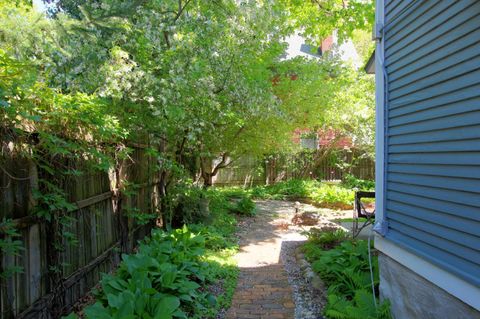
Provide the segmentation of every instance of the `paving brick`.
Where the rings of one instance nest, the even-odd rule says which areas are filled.
[[[232,305],[227,314],[226,319],[247,319],[254,318],[261,319],[265,318],[280,319],[294,319],[294,304],[292,296],[292,289],[288,285],[288,279],[282,264],[274,264],[260,267],[256,270],[251,268],[241,269],[238,285],[233,297]]]

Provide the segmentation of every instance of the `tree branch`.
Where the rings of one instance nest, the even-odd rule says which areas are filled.
[[[180,17],[185,9],[192,0],[187,0],[183,6],[182,5],[182,0],[180,0],[178,1],[179,7],[176,17],[174,18],[174,22],[176,22]]]

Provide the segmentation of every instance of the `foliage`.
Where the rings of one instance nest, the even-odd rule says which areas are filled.
[[[61,10],[49,18],[33,9],[30,1],[0,1],[0,130],[15,142],[15,152],[30,159],[39,169],[38,187],[35,191],[36,215],[56,226],[56,235],[74,239],[67,230],[75,223],[68,213],[77,209],[65,192],[65,185],[75,176],[96,171],[113,172],[117,163],[132,159],[131,143],[148,144],[148,152],[160,177],[159,186],[162,197],[162,208],[169,222],[181,224],[202,221],[203,225],[195,226],[205,237],[193,235],[186,229],[167,232],[157,231],[141,244],[137,254],[123,257],[118,273],[104,277],[98,303],[88,309],[87,317],[195,317],[211,308],[212,298],[199,287],[221,277],[232,284],[232,268],[219,266],[218,257],[204,253],[205,246],[227,258],[235,246],[228,237],[234,222],[225,214],[232,206],[224,197],[192,187],[190,167],[199,167],[211,175],[216,171],[210,163],[221,155],[221,166],[227,165],[246,152],[260,156],[290,145],[291,130],[298,125],[319,126],[330,121],[347,133],[370,120],[371,83],[347,66],[340,65],[334,57],[315,63],[299,60],[282,63],[280,59],[285,47],[282,38],[293,30],[287,22],[312,17],[299,9],[299,1],[171,0],[164,1],[110,0],[99,1],[63,0],[54,2]],[[357,27],[361,25],[359,18],[368,7],[351,2],[348,8],[339,10],[334,2],[327,3],[340,19],[334,25],[329,17],[322,32],[329,32],[338,27],[341,34],[349,34],[346,16],[351,14]],[[139,186],[117,179],[115,187],[121,195],[135,195]],[[223,211],[220,220],[205,218],[205,199]],[[142,224],[154,217],[131,207],[125,213]],[[243,197],[235,209],[248,214],[253,212],[251,200]],[[286,196],[313,192],[307,184],[299,191],[292,186],[280,191]],[[294,69],[301,81],[286,81],[282,78]],[[54,238],[54,249],[62,250],[62,238]],[[333,110],[332,105],[341,106],[345,119]],[[365,124],[362,128],[368,141],[372,131]],[[270,189],[258,190],[269,195]],[[81,169],[71,163],[82,163]],[[14,241],[4,247],[15,247]],[[281,82],[272,81],[278,75]],[[298,103],[310,99],[312,103]]]
[[[293,179],[291,180],[279,182],[271,185],[254,187],[251,191],[252,196],[255,198],[280,199],[300,199],[304,198],[312,200],[316,204],[330,207],[347,208],[352,206],[354,198],[354,191],[341,185],[322,183],[315,180],[305,180]]]
[[[330,207],[336,207],[346,209],[352,206],[354,199],[354,193],[352,189],[346,188],[339,185],[325,184],[321,187],[312,189],[309,196],[315,203],[323,204]]]
[[[317,132],[313,131],[308,131],[310,132],[305,132],[300,135],[300,138],[303,139],[316,139],[318,136]]]
[[[3,219],[0,223],[0,228],[2,235],[0,238],[0,248],[1,256],[19,256],[21,251],[24,249],[22,241],[17,239],[17,238],[21,237],[19,232],[14,226],[12,220],[8,219]],[[0,279],[5,279],[9,277],[15,273],[19,273],[23,271],[23,269],[19,267],[15,266],[10,266],[5,268],[0,268]]]
[[[328,301],[326,306],[325,313],[329,318],[336,319],[388,319],[392,318],[390,311],[390,304],[388,300],[380,304],[376,308],[372,301],[372,294],[364,290],[357,290],[352,300],[346,299],[333,294],[328,296]]]
[[[48,174],[40,182],[38,197],[42,217],[58,219],[65,228],[69,226],[62,214],[52,215],[52,209],[71,210],[59,185],[73,169],[60,164],[59,156],[73,160],[81,158],[89,161],[92,167],[106,171],[111,170],[116,160],[128,158],[131,152],[125,141],[148,142],[165,186],[165,193],[174,192],[173,200],[181,201],[174,186],[189,177],[187,171],[200,168],[208,180],[217,170],[230,164],[246,152],[257,156],[291,147],[291,130],[299,125],[316,126],[342,119],[332,107],[349,106],[344,115],[355,114],[355,120],[346,119],[338,125],[348,132],[370,118],[365,105],[371,106],[367,92],[370,84],[350,68],[343,66],[334,58],[314,62],[302,60],[279,62],[285,47],[283,37],[292,31],[287,22],[293,18],[285,9],[299,4],[287,1],[206,1],[202,0],[174,1],[101,1],[66,0],[54,2],[61,11],[50,19],[32,9],[30,5],[0,1],[0,29],[2,33],[0,57],[0,97],[2,126],[15,131],[16,138],[27,139],[33,131],[42,139],[36,148],[24,151]],[[186,218],[185,222],[195,221],[198,209],[189,207]],[[299,81],[284,80],[285,76],[293,72],[298,74]],[[210,164],[219,156],[223,159],[218,166]],[[185,206],[191,206],[188,199],[196,196],[184,196]],[[169,199],[165,197],[163,206],[168,206]],[[132,211],[132,216],[138,216],[138,212]],[[54,176],[56,181],[47,184]]]
[[[224,210],[219,209],[221,202],[213,193],[211,197],[215,211],[215,220],[211,225],[193,224],[188,230],[187,226],[167,232],[155,229],[150,236],[141,242],[136,255],[122,255],[122,262],[114,275],[104,275],[101,282],[101,288],[96,294],[97,300],[96,304],[85,309],[86,318],[212,318],[220,308],[228,306],[234,289],[237,271],[231,258],[237,249],[233,236],[235,229],[235,219]],[[205,288],[219,280],[223,281],[224,294],[216,298]]]
[[[205,222],[198,224],[194,224],[190,225],[190,229],[207,239],[205,241],[206,248],[215,251],[225,249],[238,248],[234,234],[236,229],[236,217],[230,213],[231,204],[227,197],[219,190],[214,188],[205,191],[205,195],[209,200],[209,206],[211,218],[209,222]]]
[[[307,180],[291,179],[291,180],[279,182],[277,183],[265,186],[258,186],[253,188],[252,193],[252,197],[264,198],[281,199],[289,197],[294,198],[308,197],[310,190],[316,187],[320,187],[321,183],[313,180]]]
[[[321,228],[311,228],[306,234],[310,245],[317,246],[324,250],[333,248],[348,238],[349,234],[342,229],[335,227],[330,227],[326,226]]]
[[[372,157],[374,153],[375,125],[374,79],[362,70],[356,70],[353,66],[343,63],[335,55],[328,55],[319,60],[311,60],[299,57],[276,64],[275,69],[277,76],[274,88],[276,94],[282,102],[281,107],[284,113],[288,115],[289,120],[294,127],[316,131],[321,130],[325,132],[331,131],[335,132],[335,140],[330,143],[329,147],[335,146],[335,141],[344,138],[349,139],[354,147],[362,150]],[[293,81],[291,75],[295,75]]]
[[[293,25],[298,28],[303,29],[305,34],[314,40],[322,40],[336,31],[341,41],[352,37],[352,33],[357,30],[364,30],[371,31],[374,19],[374,1],[370,0],[353,0],[349,1],[339,0],[321,0],[313,1],[291,0],[281,0],[285,5],[291,16]]]
[[[346,175],[342,183],[344,186],[352,189],[356,188],[360,190],[374,190],[375,188],[375,181],[358,179],[352,175]]]
[[[172,212],[169,220],[169,224],[176,227],[186,224],[205,222],[210,218],[209,214],[208,199],[206,196],[205,191],[200,188],[189,183],[182,184],[181,182],[170,189],[169,198]]]
[[[254,216],[255,214],[255,209],[256,205],[255,204],[250,197],[244,196],[246,197],[242,197],[239,201],[235,203],[231,210],[237,214],[241,215],[250,216]]]
[[[325,308],[325,314],[328,318],[339,319],[374,318],[391,318],[388,301],[375,305],[373,301],[367,241],[363,240],[344,240],[338,244],[337,240],[341,239],[342,234],[338,234],[327,228],[327,234],[321,234],[317,229],[309,236],[309,240],[304,248],[307,258],[312,264],[313,270],[318,273],[328,287],[327,304]],[[377,295],[379,282],[378,265],[378,258],[373,256],[372,261],[373,277]]]

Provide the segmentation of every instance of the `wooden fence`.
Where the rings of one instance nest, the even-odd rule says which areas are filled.
[[[131,252],[137,241],[148,234],[153,226],[153,221],[141,226],[130,213],[158,213],[159,207],[158,175],[153,170],[153,159],[148,156],[144,146],[136,144],[129,158],[116,164],[109,173],[101,171],[88,171],[83,175],[69,177],[61,186],[67,195],[68,201],[76,205],[76,209],[65,214],[72,217],[70,226],[61,228],[56,222],[36,217],[33,210],[36,204],[33,192],[37,188],[39,179],[47,175],[29,159],[21,158],[10,152],[12,141],[2,141],[0,180],[0,220],[11,219],[19,233],[23,248],[16,257],[8,254],[0,256],[0,271],[13,267],[21,267],[22,272],[1,279],[0,297],[1,319],[20,318],[56,318],[69,312],[77,301],[98,283],[102,272],[109,272],[119,263],[121,253]],[[126,183],[132,185],[128,194],[117,191]],[[86,163],[76,162],[68,165],[81,169]],[[55,247],[55,238],[61,238],[62,247]],[[72,233],[73,239],[67,240],[66,233]]]
[[[267,182],[276,182],[284,180],[303,178],[312,178],[327,181],[334,181],[343,180],[347,174],[353,175],[357,178],[371,180],[375,179],[375,163],[372,159],[359,157],[359,155],[349,151],[339,151],[322,156],[312,166],[311,153],[302,153],[292,156],[288,156],[274,157],[268,161],[266,168],[267,172]]]
[[[244,187],[258,185],[263,185],[265,182],[265,172],[264,168],[265,162],[254,158],[254,157],[247,156],[237,160],[232,164],[220,170],[213,179],[213,184],[217,186],[242,186]]]
[[[346,152],[338,152],[324,157],[313,165],[308,164],[311,160],[308,154],[304,154],[285,156],[271,156],[265,160],[255,160],[254,158],[246,157],[237,161],[237,165],[233,165],[219,171],[218,175],[214,178],[214,185],[221,186],[247,186],[268,184],[298,178],[313,178],[328,181],[343,180],[346,174],[350,174],[358,178],[372,180],[375,178],[375,163],[372,159],[355,157],[359,154],[344,151]],[[339,158],[345,165],[345,167],[338,166]]]

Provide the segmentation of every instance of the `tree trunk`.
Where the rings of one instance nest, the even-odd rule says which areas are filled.
[[[231,161],[227,164],[228,158],[228,154],[223,152],[221,161],[217,164],[218,165],[213,166],[211,158],[200,158],[200,163],[201,175],[203,180],[203,184],[204,188],[207,188],[213,186],[213,179],[217,174],[219,170],[226,167],[234,161]]]
[[[213,179],[214,175],[212,173],[204,172],[203,174],[202,172],[203,184],[204,188],[208,188],[212,186],[213,184]]]

